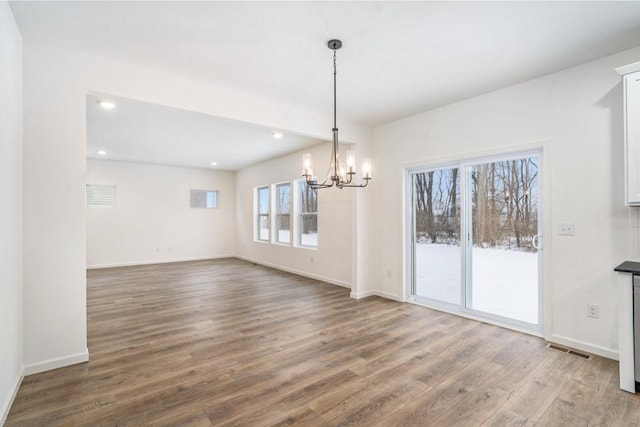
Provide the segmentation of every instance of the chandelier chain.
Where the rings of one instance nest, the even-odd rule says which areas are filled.
[[[337,128],[337,100],[336,102],[337,95],[337,91],[336,87],[337,83],[337,77],[336,79],[337,74],[336,59],[336,50],[334,50],[333,53],[333,65],[334,71],[333,69],[334,85],[334,128]]]

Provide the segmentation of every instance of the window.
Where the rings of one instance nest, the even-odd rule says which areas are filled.
[[[192,189],[190,195],[190,208],[200,208],[217,209],[218,191],[204,190],[196,190]]]
[[[275,200],[276,204],[275,209],[275,238],[277,243],[283,243],[290,244],[291,240],[290,229],[291,220],[290,216],[291,200],[291,183],[283,183],[275,186]]]
[[[318,241],[317,206],[317,191],[309,187],[304,180],[298,180],[298,197],[299,203],[296,204],[298,211],[298,231],[297,242],[300,246],[311,247],[318,247]]]
[[[257,188],[257,240],[264,241],[270,241],[270,219],[269,215],[270,201],[270,191],[269,186]]]
[[[110,185],[86,184],[86,190],[85,194],[86,198],[86,208],[114,208],[116,200],[116,186]]]

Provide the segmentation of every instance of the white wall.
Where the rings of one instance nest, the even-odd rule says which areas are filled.
[[[318,249],[309,249],[254,241],[253,236],[254,213],[253,204],[254,187],[279,183],[301,178],[301,152],[254,165],[238,171],[236,177],[236,191],[237,197],[236,218],[236,253],[238,257],[316,278],[351,288],[352,284],[352,247],[354,196],[355,189],[330,189],[318,190]],[[330,156],[331,143],[325,143],[304,151],[312,154],[316,174],[320,177],[324,177]]]
[[[87,159],[87,183],[113,185],[117,187],[116,208],[87,208],[87,266],[91,268],[215,258],[232,256],[234,243],[235,199],[234,172],[90,159]],[[218,209],[190,208],[190,189],[218,190]]]
[[[104,93],[258,124],[314,137],[326,137],[331,119],[331,110],[321,114],[270,101],[251,95],[180,78],[169,74],[47,45],[43,46],[25,41],[24,50],[24,360],[29,373],[86,360],[86,232],[84,198],[86,155],[85,99],[88,92]],[[370,128],[341,122],[341,135],[348,141],[372,141]]]
[[[3,424],[22,377],[22,221],[21,217],[22,201],[22,42],[12,13],[7,2],[1,0],[0,6],[0,193],[2,200],[0,204],[0,425]]]
[[[378,249],[374,255],[370,276],[378,279],[369,283],[372,289],[401,297],[404,285],[402,180],[404,168],[409,165],[426,164],[442,158],[463,158],[484,151],[508,150],[510,146],[537,141],[547,141],[545,152],[547,169],[544,173],[548,184],[545,250],[546,286],[545,304],[547,312],[545,334],[548,339],[612,357],[617,355],[616,295],[614,266],[627,259],[639,260],[637,209],[624,207],[622,90],[621,79],[613,68],[640,60],[640,48],[631,50],[508,88],[381,126],[374,131],[374,152],[378,167],[373,224],[377,232],[371,244]],[[557,232],[560,222],[576,223],[576,237],[559,236]],[[586,318],[586,303],[600,304],[600,319]],[[385,271],[390,269],[391,277],[386,277]]]

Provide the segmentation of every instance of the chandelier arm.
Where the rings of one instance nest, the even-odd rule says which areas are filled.
[[[352,172],[347,172],[348,178],[348,180],[343,182],[343,184],[351,184],[353,180],[353,175],[356,173]]]
[[[325,188],[329,188],[333,187],[333,183],[331,184],[325,184],[319,183],[321,184],[309,184],[310,188],[314,189],[315,190]]]
[[[305,178],[306,184],[313,189],[328,188],[332,187],[334,184],[332,180],[330,185],[325,183],[327,182],[318,183],[317,181],[310,179],[310,175],[303,175]]]
[[[367,186],[368,185],[371,178],[364,178],[364,184],[342,184],[342,187],[357,188],[363,188]]]

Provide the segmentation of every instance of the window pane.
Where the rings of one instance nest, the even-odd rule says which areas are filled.
[[[290,183],[280,184],[276,186],[276,206],[275,237],[277,242],[282,243],[290,243],[290,207],[291,205],[290,200],[291,198]]]
[[[262,240],[269,240],[269,216],[267,215],[261,214],[259,217],[259,239]]]
[[[460,304],[460,266],[461,260],[460,237],[460,178],[458,167],[417,173],[413,175],[414,233],[414,295],[455,304]]]
[[[277,214],[276,219],[277,241],[280,243],[290,243],[290,214]]]
[[[538,255],[535,240],[538,233],[538,157],[528,157],[518,159],[472,165],[470,173],[472,214],[471,281],[471,292],[466,299],[468,308],[538,325],[538,285]]]
[[[309,187],[304,180],[300,180],[298,187],[298,196],[296,200],[296,217],[298,222],[297,237],[297,243],[302,246],[308,246],[317,247],[318,243],[317,204],[317,191]]]
[[[211,191],[207,191],[207,202],[206,207],[209,208],[216,208],[217,206],[217,192]]]
[[[268,241],[270,238],[270,215],[269,217],[270,203],[269,197],[270,195],[270,189],[267,185],[266,187],[261,187],[257,189],[257,202],[258,204],[257,209],[258,213],[257,224],[258,229],[257,238],[260,240],[264,240]]]
[[[304,213],[300,215],[300,244],[304,246],[317,246],[318,244],[317,214],[304,214]]]
[[[268,187],[258,188],[258,199],[259,209],[258,213],[261,214],[268,214],[269,212],[269,189]]]
[[[300,213],[317,213],[317,190],[314,190],[307,185],[305,181],[301,181],[300,190]]]
[[[277,213],[288,214],[290,213],[290,184],[281,184],[276,187],[277,189]]]

